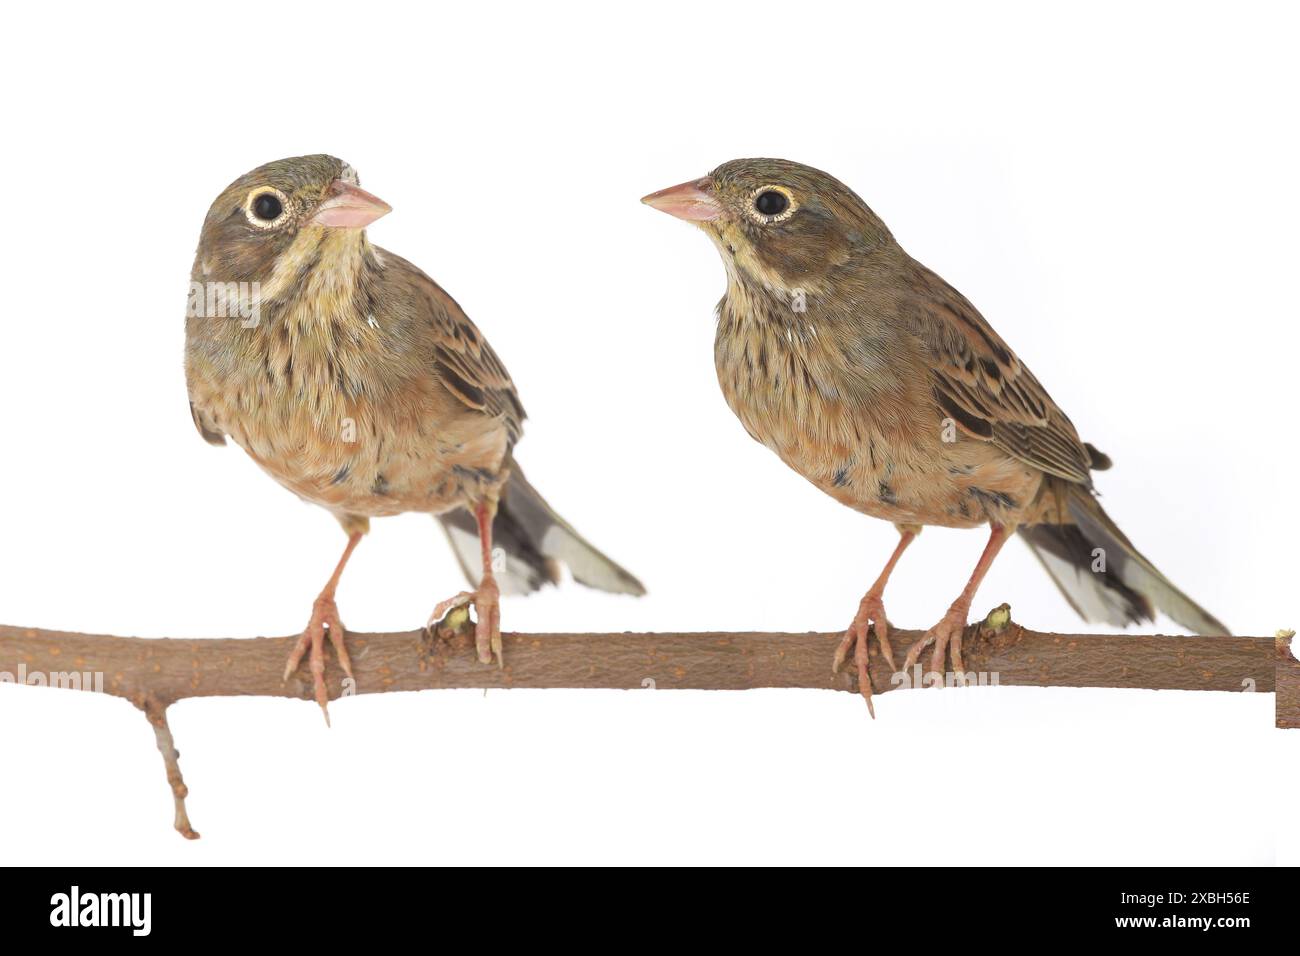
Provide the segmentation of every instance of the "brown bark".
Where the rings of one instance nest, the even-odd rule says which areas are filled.
[[[833,675],[829,665],[840,634],[729,633],[503,634],[505,667],[483,666],[475,660],[471,627],[464,611],[453,611],[434,637],[421,632],[348,634],[356,683],[346,680],[331,656],[326,673],[331,699],[357,694],[449,688],[630,688],[739,690],[768,687],[857,691],[853,667]],[[1201,637],[1055,634],[1031,631],[1011,621],[1005,604],[969,630],[963,642],[967,682],[1013,685],[1273,692],[1278,671],[1277,726],[1300,727],[1300,664],[1272,637]],[[102,675],[103,692],[128,699],[145,712],[155,730],[176,802],[176,829],[189,838],[197,837],[184,812],[186,790],[164,711],[172,702],[191,697],[258,695],[312,699],[311,684],[305,666],[285,683],[281,673],[295,637],[238,639],[149,639],[72,633],[0,625],[0,677],[59,684],[65,674]],[[892,679],[872,642],[876,694],[910,685],[898,675]],[[890,638],[899,660],[923,632],[893,629]],[[935,681],[917,672],[910,683]],[[964,680],[948,673],[948,684]]]
[[[1300,663],[1295,656],[1292,649],[1292,641],[1295,636],[1295,630],[1279,631],[1275,639],[1276,657],[1276,693],[1275,704],[1276,724],[1277,728],[1292,729],[1300,728]]]

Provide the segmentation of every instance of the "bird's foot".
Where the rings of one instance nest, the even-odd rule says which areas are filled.
[[[958,673],[964,673],[964,664],[962,656],[962,639],[967,623],[966,617],[967,609],[959,606],[953,606],[941,621],[929,629],[909,650],[904,663],[904,671],[910,672],[926,649],[933,646],[930,662],[930,670],[941,677],[935,686],[943,686],[947,659],[950,654],[954,670]]]
[[[329,724],[328,703],[328,689],[324,678],[325,670],[325,642],[327,633],[341,668],[349,678],[353,677],[352,667],[345,643],[346,631],[339,617],[337,606],[332,598],[322,595],[316,599],[308,625],[296,643],[288,659],[284,674],[284,681],[288,680],[298,668],[304,656],[309,654],[309,669],[313,679],[315,699],[322,709],[327,725]]]
[[[881,647],[881,652],[893,672],[897,670],[889,640],[889,628],[881,596],[869,592],[861,601],[858,611],[835,652],[833,663],[833,673],[838,673],[845,663],[851,649],[854,653],[854,658],[858,673],[859,689],[865,700],[870,714],[874,718],[874,707],[872,703],[872,686],[869,659],[869,635],[874,632]]]
[[[436,633],[436,628],[449,611],[472,604],[475,611],[475,641],[478,660],[485,664],[492,664],[494,655],[499,666],[503,666],[502,645],[500,630],[499,588],[493,579],[483,582],[475,592],[464,591],[439,603],[430,616],[425,629],[432,634]]]

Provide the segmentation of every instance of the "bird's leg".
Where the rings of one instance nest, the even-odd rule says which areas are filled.
[[[900,539],[893,553],[878,578],[862,599],[857,612],[835,653],[832,671],[837,674],[846,661],[849,651],[853,649],[858,672],[859,688],[873,717],[872,690],[869,668],[869,650],[868,639],[869,629],[873,629],[881,646],[882,654],[893,670],[897,670],[888,636],[888,625],[883,605],[883,593],[889,578],[902,554],[919,533],[915,528],[899,527]]]
[[[904,670],[910,671],[916,664],[922,652],[929,646],[934,646],[930,664],[931,671],[940,674],[945,673],[945,658],[950,648],[955,672],[964,672],[961,648],[962,636],[965,629],[971,604],[980,584],[1009,535],[1009,528],[994,523],[987,544],[966,586],[940,622],[930,629],[910,648],[904,664]]]
[[[480,663],[490,664],[495,654],[499,666],[503,666],[502,644],[500,630],[499,588],[495,580],[492,564],[492,525],[497,510],[495,497],[478,504],[474,512],[479,532],[483,575],[474,597],[476,616],[476,649]]]
[[[449,610],[473,603],[476,615],[475,641],[478,659],[481,663],[492,664],[494,654],[499,666],[503,666],[502,646],[500,628],[499,588],[495,580],[492,564],[492,525],[497,509],[495,496],[480,502],[473,510],[477,523],[481,547],[482,579],[474,592],[462,592],[437,604],[425,628],[431,632]]]
[[[361,539],[363,532],[355,531],[349,537],[347,545],[331,577],[315,601],[309,623],[290,654],[284,674],[286,682],[298,667],[304,655],[310,650],[309,668],[313,677],[315,698],[324,713],[327,725],[329,724],[327,687],[324,679],[325,665],[324,643],[327,632],[341,668],[351,678],[353,673],[345,642],[345,629],[340,620],[335,599],[335,594],[344,569],[353,551]]]

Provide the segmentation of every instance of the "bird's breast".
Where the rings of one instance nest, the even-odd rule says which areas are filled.
[[[301,497],[338,513],[378,516],[413,511],[442,512],[473,500],[498,479],[508,450],[507,427],[483,427],[482,421],[468,421],[463,409],[427,369],[382,338],[387,332],[381,318],[373,322],[347,309],[322,307],[320,300],[294,302],[245,335],[235,356],[226,350],[217,362],[202,348],[191,347],[187,362],[191,400],[206,418],[231,437],[271,476]]]
[[[888,369],[872,370],[870,356],[847,368],[854,355],[842,333],[804,317],[739,314],[725,303],[720,311],[714,358],[719,382],[727,402],[752,437],[776,453],[782,461],[827,494],[855,510],[896,523],[972,527],[1027,505],[1041,477],[986,443],[948,431],[924,384],[892,378]]]

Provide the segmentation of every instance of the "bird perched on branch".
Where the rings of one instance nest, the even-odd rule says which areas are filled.
[[[1091,472],[1111,466],[1107,457],[1079,438],[1073,425],[1038,381],[966,298],[903,250],[882,221],[848,188],[825,172],[782,159],[743,159],[726,163],[705,177],[645,196],[642,202],[701,227],[722,253],[728,288],[719,306],[714,359],[725,399],[751,435],[820,489],[853,509],[896,524],[899,544],[861,603],[835,655],[835,671],[853,651],[861,691],[872,706],[867,634],[873,628],[886,661],[896,670],[883,603],[885,584],[903,552],[926,524],[967,529],[988,523],[992,533],[968,583],[940,621],[909,652],[904,667],[910,671],[925,648],[932,646],[931,671],[943,673],[949,649],[955,669],[962,673],[961,638],[975,591],[1009,535],[1018,530],[1076,611],[1084,618],[1119,625],[1152,619],[1155,607],[1198,634],[1227,634],[1226,627],[1165,579],[1105,514],[1093,491]]]
[[[316,700],[326,708],[324,641],[328,635],[343,671],[352,673],[334,595],[345,565],[373,517],[420,511],[437,515],[473,588],[437,605],[431,623],[451,607],[473,602],[476,612],[476,646],[480,661],[501,660],[499,594],[526,593],[558,580],[560,563],[567,564],[578,582],[606,591],[639,595],[645,591],[635,578],[580,537],[530,485],[512,456],[526,416],[514,384],[497,354],[455,301],[415,265],[368,242],[365,229],[391,207],[362,188],[352,167],[329,155],[312,155],[270,162],[236,179],[215,199],[204,221],[191,276],[186,332],[186,371],[192,419],[204,439],[218,445],[230,436],[281,485],[334,514],[349,537],[341,560],[314,605],[309,622],[287,663],[286,681],[308,653]]]

